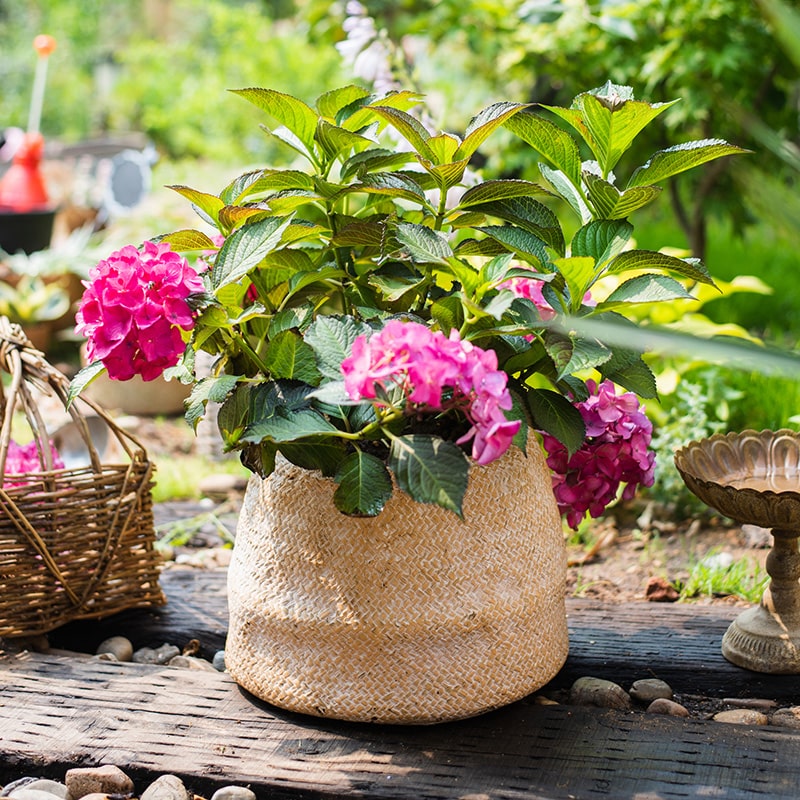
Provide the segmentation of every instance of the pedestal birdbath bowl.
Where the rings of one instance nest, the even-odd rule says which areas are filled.
[[[742,524],[750,524],[772,529],[773,546],[766,560],[766,569],[771,579],[759,605],[744,611],[729,627],[722,640],[722,654],[732,663],[754,671],[776,674],[800,674],[800,553],[797,546],[800,533],[800,433],[788,430],[758,432],[747,430],[740,433],[718,434],[703,440],[692,442],[675,453],[675,464],[688,488],[702,501],[720,513]]]

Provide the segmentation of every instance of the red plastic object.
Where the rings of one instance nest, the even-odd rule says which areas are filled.
[[[43,178],[39,169],[43,153],[44,141],[41,133],[27,133],[21,145],[14,156],[12,164],[0,180],[0,210],[10,210],[18,213],[48,209],[49,202]]]

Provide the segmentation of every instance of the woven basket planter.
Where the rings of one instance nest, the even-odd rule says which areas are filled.
[[[551,478],[539,448],[533,445],[527,458],[515,447],[493,465],[472,468],[464,508],[464,521],[437,506],[416,503],[398,490],[378,518],[347,518],[333,507],[334,482],[283,462],[268,480],[251,477],[240,517],[229,578],[230,623],[225,662],[233,678],[253,695],[285,709],[329,718],[396,723],[431,723],[467,717],[510,703],[538,689],[556,674],[566,659],[568,647],[565,607],[566,556],[560,519],[551,488]]]
[[[30,636],[48,632],[75,619],[103,617],[126,609],[161,605],[166,601],[157,581],[161,559],[154,547],[155,537],[151,493],[153,468],[140,444],[111,420],[102,409],[90,401],[79,399],[67,408],[68,378],[48,364],[41,352],[35,350],[19,327],[0,317],[0,369],[12,377],[0,391],[0,637]],[[39,408],[46,398],[58,398],[73,437],[83,442],[86,464],[55,470],[49,444],[51,434]],[[12,428],[24,416],[46,469],[21,475],[4,475]],[[104,450],[115,453],[119,463],[104,464],[94,440],[104,438]]]

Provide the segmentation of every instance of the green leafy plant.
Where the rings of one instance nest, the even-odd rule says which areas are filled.
[[[655,379],[642,358],[634,323],[626,323],[625,312],[644,304],[692,296],[683,283],[714,285],[702,262],[633,248],[630,214],[652,202],[668,177],[742,150],[721,140],[697,140],[657,152],[645,163],[623,167],[623,157],[638,134],[672,105],[635,100],[631,88],[611,84],[578,95],[569,108],[497,102],[474,116],[463,135],[431,132],[411,112],[420,98],[403,91],[380,96],[351,85],[321,95],[314,106],[268,88],[241,89],[235,93],[259,108],[277,125],[264,130],[292,150],[307,167],[250,170],[216,194],[186,187],[173,187],[193,205],[217,238],[202,230],[179,230],[148,244],[139,269],[163,258],[177,269],[173,251],[205,251],[202,292],[194,278],[186,278],[184,297],[188,294],[192,319],[172,304],[163,314],[185,331],[173,353],[170,345],[132,341],[145,326],[131,300],[119,299],[134,321],[108,326],[98,299],[136,259],[130,251],[95,276],[78,319],[98,357],[73,385],[75,393],[105,366],[119,378],[141,369],[155,376],[156,364],[181,361],[171,372],[194,386],[186,417],[192,425],[200,419],[208,402],[222,402],[218,419],[224,446],[241,451],[245,465],[267,476],[273,469],[277,452],[299,466],[321,470],[340,484],[334,499],[341,510],[366,516],[378,513],[392,492],[391,475],[402,489],[421,502],[437,503],[460,514],[470,464],[462,446],[473,435],[473,459],[485,463],[513,442],[524,449],[529,427],[552,435],[574,453],[581,447],[588,431],[574,403],[588,399],[592,377],[613,382],[643,397],[655,396]],[[420,402],[410,379],[377,381],[369,390],[355,392],[345,379],[366,370],[365,343],[395,321],[439,334],[438,352],[457,350],[473,383],[465,389],[461,374],[443,387],[426,387],[428,402]],[[526,180],[469,180],[468,165],[487,138],[504,127],[537,152],[546,186]],[[629,328],[622,348],[577,332],[571,321],[591,318]],[[198,349],[217,356],[211,376],[195,376],[194,355]],[[416,355],[412,367],[427,367],[438,383],[439,356]],[[564,200],[577,220],[563,228],[551,205]],[[152,297],[152,276],[135,289]],[[491,412],[484,420],[475,408],[479,400]]]
[[[40,278],[23,274],[14,285],[0,280],[0,313],[14,323],[27,324],[52,321],[60,318],[68,312],[70,303],[67,291],[56,283],[48,283]]]
[[[687,582],[678,586],[681,601],[700,596],[736,596],[752,603],[759,602],[770,579],[769,575],[751,558],[741,558],[737,560],[730,558],[724,558],[725,554],[718,549],[714,549],[704,558],[693,565]]]

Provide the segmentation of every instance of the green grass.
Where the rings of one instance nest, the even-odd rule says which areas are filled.
[[[727,565],[717,560],[721,551],[715,548],[703,559],[693,565],[687,582],[679,587],[680,597],[682,601],[702,596],[735,596],[752,603],[758,603],[770,579],[768,574],[751,558],[747,557],[736,560]]]
[[[154,488],[152,494],[154,502],[201,499],[200,485],[205,479],[218,474],[249,476],[249,471],[234,457],[221,461],[216,461],[193,455],[166,456],[160,455],[153,458],[156,467]]]

